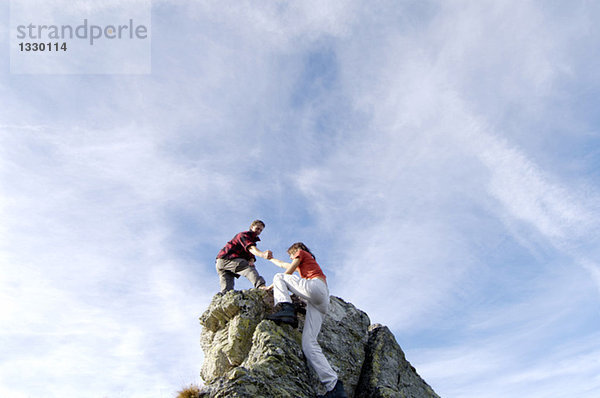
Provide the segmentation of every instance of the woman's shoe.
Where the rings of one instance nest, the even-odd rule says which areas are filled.
[[[344,389],[342,381],[338,379],[338,380],[334,388],[330,391],[329,391],[324,395],[317,396],[317,398],[348,398],[348,397]]]
[[[279,305],[281,309],[277,312],[273,314],[266,317],[266,319],[271,320],[278,324],[282,323],[292,325],[295,329],[298,325],[298,321],[297,319],[294,305],[291,303],[284,302]]]

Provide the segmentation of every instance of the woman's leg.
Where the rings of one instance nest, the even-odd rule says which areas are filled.
[[[291,303],[290,293],[289,295],[288,285],[285,280],[285,276],[290,276],[282,273],[279,273],[274,276],[273,283],[274,305],[283,302]]]
[[[307,360],[309,364],[317,374],[318,378],[324,385],[327,391],[333,390],[337,382],[338,377],[334,370],[332,369],[317,340],[322,325],[323,319],[329,307],[329,294],[327,286],[323,281],[317,279],[309,280],[301,278],[295,275],[291,275],[281,274],[281,285],[285,284],[287,289],[308,302],[302,338],[302,348]]]
[[[308,285],[309,280],[301,278],[299,276],[281,273],[274,275],[273,285],[275,305],[281,302],[287,302],[291,303],[290,292],[307,301],[310,301],[310,293]]]
[[[309,364],[316,373],[319,379],[324,385],[327,391],[333,390],[337,382],[338,376],[332,368],[323,353],[317,339],[323,320],[324,314],[309,302],[307,305],[307,309],[302,337],[302,349]]]

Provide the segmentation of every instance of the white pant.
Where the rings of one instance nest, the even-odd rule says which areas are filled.
[[[331,390],[335,387],[338,377],[334,370],[331,367],[318,344],[317,337],[320,331],[324,316],[327,312],[329,305],[329,291],[326,283],[319,279],[305,279],[298,276],[279,273],[274,276],[273,287],[274,285],[274,298],[275,304],[283,302],[291,303],[290,291],[307,302],[306,314],[302,338],[302,349],[309,364],[317,374],[320,381],[324,384],[327,391]]]

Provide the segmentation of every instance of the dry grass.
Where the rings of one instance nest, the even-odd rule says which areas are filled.
[[[178,394],[176,398],[199,398],[200,396],[200,389],[197,385],[191,384],[191,385],[178,392]]]

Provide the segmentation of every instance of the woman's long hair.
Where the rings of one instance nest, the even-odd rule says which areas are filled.
[[[312,259],[316,259],[316,257],[315,256],[305,244],[301,242],[296,242],[289,247],[287,251],[289,255],[290,254],[297,249],[300,249],[305,251],[309,253],[314,258]]]

